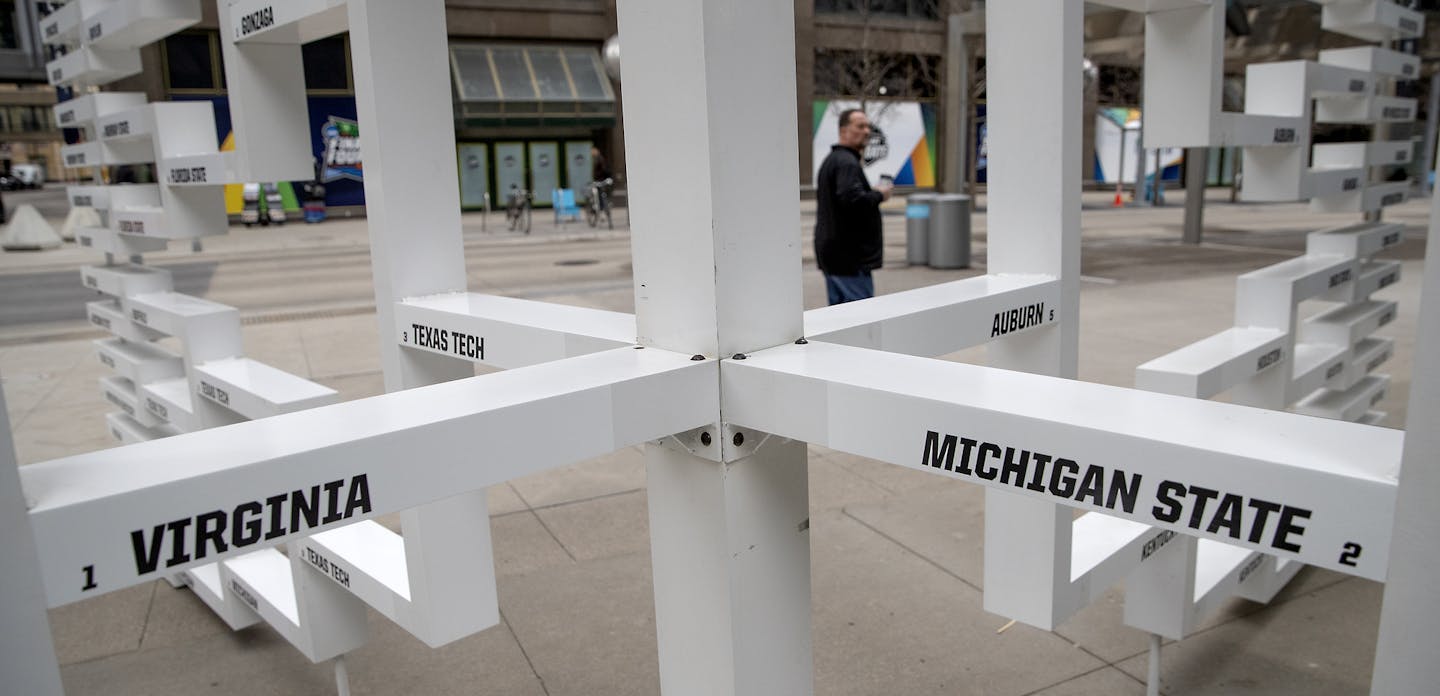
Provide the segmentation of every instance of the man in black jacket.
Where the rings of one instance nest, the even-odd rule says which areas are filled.
[[[821,166],[816,180],[817,218],[815,233],[815,248],[818,265],[825,277],[828,297],[830,305],[873,297],[874,289],[871,271],[882,266],[883,239],[879,204],[890,197],[891,186],[884,183],[878,191],[871,188],[864,174],[861,155],[870,136],[871,126],[865,113],[858,109],[847,109],[839,115],[839,140]]]

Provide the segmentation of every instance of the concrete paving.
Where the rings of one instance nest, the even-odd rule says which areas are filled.
[[[815,693],[828,695],[957,694],[1104,696],[1144,693],[1146,636],[1121,622],[1123,593],[1117,588],[1052,632],[1013,624],[981,610],[983,496],[978,488],[812,446],[810,457]],[[346,658],[352,694],[642,695],[659,693],[643,462],[637,449],[498,486],[490,491],[502,624],[436,650],[375,615],[368,644]],[[1235,275],[1300,254],[1308,231],[1354,221],[1348,216],[1310,214],[1303,205],[1234,205],[1212,190],[1204,245],[1180,245],[1181,195],[1167,208],[1108,209],[1108,194],[1085,195],[1080,377],[1129,387],[1136,365],[1231,325]],[[50,612],[68,694],[334,694],[334,666],[310,664],[268,627],[231,632],[189,592],[157,581]],[[1163,650],[1163,694],[1364,694],[1368,689],[1382,588],[1376,583],[1308,568],[1268,607],[1236,600],[1191,637]],[[302,256],[312,268],[368,266],[363,220],[243,231],[206,241],[204,252],[174,251],[153,255],[152,263],[209,263],[217,280],[246,263],[258,268],[250,280],[290,299],[260,301],[252,286],[217,283],[209,297],[241,306],[247,355],[336,388],[346,400],[381,393],[375,316],[364,295],[327,294],[327,287],[350,282],[316,272],[259,273],[268,258]],[[0,368],[21,465],[111,446],[96,380],[107,373],[89,344],[101,335],[70,319],[0,323]],[[632,312],[623,213],[615,232],[539,223],[528,237],[498,230],[496,220],[466,216],[465,240],[472,289]],[[1399,317],[1381,333],[1397,338],[1396,357],[1384,368],[1395,380],[1380,408],[1392,428],[1404,425],[1428,201],[1413,201],[1387,211],[1387,218],[1408,223],[1406,242],[1385,256],[1403,260],[1403,279],[1381,295],[1400,301]],[[887,207],[887,267],[876,275],[879,292],[895,292],[983,272],[987,234],[983,212],[975,216],[975,268],[957,272],[905,267],[901,201]],[[95,257],[74,247],[36,254],[0,254],[0,284],[41,272],[70,273]],[[813,207],[804,212],[806,307],[823,303],[823,287],[808,246]],[[27,302],[25,284],[12,282],[2,296],[8,309]],[[597,263],[556,267],[579,249]],[[984,351],[971,349],[947,358],[982,362]]]

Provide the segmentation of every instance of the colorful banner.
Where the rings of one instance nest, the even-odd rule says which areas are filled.
[[[1114,184],[1118,180],[1124,184],[1134,184],[1137,166],[1136,159],[1143,120],[1139,109],[1120,107],[1107,107],[1098,110],[1095,121],[1095,136],[1094,177],[1097,182]],[[1161,177],[1163,181],[1179,181],[1184,150],[1180,148],[1162,148],[1161,153],[1162,172]],[[1155,171],[1155,156],[1154,149],[1147,151],[1145,167],[1147,181],[1154,178]]]
[[[882,174],[892,176],[896,185],[929,188],[936,186],[936,129],[935,108],[931,104],[916,102],[884,101],[867,103],[866,111],[873,125],[871,140],[864,153],[865,171],[872,185],[877,185]],[[812,182],[821,165],[838,139],[838,116],[843,110],[860,107],[858,101],[832,101],[818,100],[813,103]]]
[[[363,174],[360,157],[354,97],[307,97],[311,134],[312,155],[317,162],[327,162],[332,146],[326,139],[332,128],[336,139],[333,144],[335,179],[326,179],[326,203],[330,206],[364,205]],[[192,96],[174,95],[173,100],[205,100],[214,103],[217,135],[222,151],[234,150],[235,146],[227,96]],[[301,203],[297,194],[302,182],[276,182],[287,212],[298,214],[301,210]],[[233,215],[239,214],[243,205],[241,184],[226,186],[226,210]],[[330,173],[322,172],[322,178]],[[344,138],[353,138],[348,143]],[[341,124],[350,124],[342,128]]]

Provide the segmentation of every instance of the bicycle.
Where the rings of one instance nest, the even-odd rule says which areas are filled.
[[[602,213],[609,229],[613,229],[613,221],[611,212],[610,191],[613,186],[613,179],[607,178],[600,181],[592,181],[589,186],[589,199],[586,205],[585,213],[587,222],[592,228],[597,226]]]
[[[532,194],[527,190],[513,186],[507,198],[506,217],[509,229],[513,231],[518,228],[526,234],[530,233],[531,228]]]

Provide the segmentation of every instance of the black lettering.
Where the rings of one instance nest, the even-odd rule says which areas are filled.
[[[1031,457],[1035,467],[1030,481],[1025,487],[1029,490],[1044,493],[1045,488],[1042,482],[1046,467],[1052,457],[1048,455],[1036,453]]]
[[[352,479],[349,495],[344,513],[344,517],[348,519],[354,516],[357,510],[362,514],[368,513],[372,510],[368,485],[368,478],[366,474],[360,474]]]
[[[1015,459],[1016,450],[1012,447],[1007,447],[1004,454],[1004,458],[1001,470],[1000,483],[1018,486],[1022,485],[1024,477],[1028,467],[1030,452],[1023,449],[1019,451],[1019,460]],[[1012,473],[1014,478],[1013,484],[1011,480]]]
[[[195,559],[205,558],[208,554],[207,542],[213,545],[216,554],[224,553],[228,548],[224,540],[227,516],[225,512],[219,510],[201,514],[196,517],[196,532]]]
[[[166,562],[166,567],[172,567],[190,561],[190,555],[185,552],[186,530],[192,523],[191,518],[168,522],[167,527],[170,535],[172,546],[172,555]]]
[[[1404,202],[1406,195],[1402,192],[1396,192],[1382,196],[1380,203],[1381,206],[1386,206],[1395,205]]]
[[[1328,368],[1326,374],[1326,380],[1332,379],[1340,374],[1344,368],[1344,362],[1338,362]]]
[[[969,438],[961,438],[960,441],[962,447],[961,451],[960,464],[954,471],[966,475],[972,475],[972,471],[970,463],[971,453],[978,442]]]
[[[155,571],[159,564],[161,543],[163,539],[166,525],[162,524],[154,526],[148,538],[142,530],[131,531],[131,536],[137,574],[143,574]]]
[[[939,434],[935,431],[927,431],[921,465],[949,471],[953,471],[953,465],[955,452],[956,436],[947,434],[942,441]]]
[[[1196,504],[1189,521],[1188,526],[1194,529],[1199,529],[1202,518],[1209,501],[1214,499],[1219,495],[1218,491],[1195,486],[1191,486],[1188,491],[1196,497]]]
[[[1329,287],[1332,288],[1349,281],[1352,277],[1352,273],[1350,269],[1346,269],[1332,275],[1329,280]]]
[[[237,548],[252,545],[260,540],[263,524],[259,516],[262,511],[262,507],[258,502],[250,501],[237,506],[232,512],[231,545]],[[248,513],[252,518],[244,519]]]
[[[1260,543],[1263,534],[1266,527],[1269,514],[1280,511],[1282,507],[1278,504],[1253,498],[1247,504],[1256,510],[1255,518],[1251,526],[1251,531],[1247,540],[1252,543]]]
[[[976,475],[983,479],[992,481],[996,479],[999,471],[993,465],[987,469],[986,462],[989,457],[1000,458],[1002,454],[1000,447],[992,443],[980,443],[979,452],[976,459],[975,470]]]
[[[1272,546],[1277,549],[1298,553],[1301,549],[1300,545],[1289,541],[1292,535],[1298,536],[1304,533],[1305,529],[1294,521],[1298,519],[1309,519],[1312,511],[1283,505],[1275,533],[1272,539]]]
[[[1342,184],[1342,190],[1347,191],[1358,189],[1359,179],[1356,177],[1345,178]]]
[[[339,504],[339,490],[344,484],[344,480],[337,480],[323,484],[327,494],[328,512],[322,520],[322,524],[329,524],[342,518],[342,513]]]
[[[1264,556],[1257,556],[1248,562],[1240,571],[1238,578],[1238,583],[1244,583],[1249,576],[1264,562]]]
[[[1076,481],[1075,476],[1079,474],[1079,466],[1072,460],[1063,458],[1055,459],[1055,465],[1050,477],[1049,488],[1051,494],[1059,497],[1069,499],[1074,495]]]
[[[1275,348],[1260,357],[1257,363],[1257,372],[1262,370],[1280,361],[1283,351],[1279,348]]]
[[[283,503],[287,499],[287,495],[281,494],[266,498],[266,505],[269,510],[269,516],[270,528],[265,535],[265,539],[269,540],[281,537],[287,532],[283,525],[282,510]]]
[[[319,518],[320,486],[316,485],[310,488],[310,496],[307,500],[303,490],[294,490],[290,495],[290,528],[296,531],[317,526]],[[304,526],[301,525],[303,516]]]
[[[1124,511],[1128,513],[1133,513],[1138,494],[1141,478],[1140,474],[1128,475],[1124,471],[1116,469],[1111,479],[1109,494],[1106,502],[1105,507],[1114,510],[1118,498]]]
[[[1230,537],[1236,539],[1241,537],[1243,498],[1237,495],[1226,493],[1222,498],[1219,506],[1206,531],[1214,535],[1222,527],[1226,528]]]
[[[93,41],[99,38],[103,35],[102,23],[97,23],[88,28],[89,39]]]
[[[1379,280],[1377,289],[1382,289],[1391,285],[1397,281],[1398,277],[1398,273],[1391,273],[1384,276]]]
[[[1078,493],[1075,498],[1078,503],[1088,497],[1097,507],[1105,505],[1102,497],[1103,491],[1104,468],[1091,464],[1087,469],[1080,484]]]
[[[1169,530],[1164,530],[1148,541],[1145,544],[1142,548],[1142,561],[1147,559],[1165,545],[1177,535],[1176,532]]]
[[[1363,92],[1366,87],[1366,82],[1361,79],[1353,79],[1349,81],[1348,87],[1348,91],[1353,92]]]
[[[1182,484],[1167,480],[1160,483],[1157,490],[1157,500],[1168,509],[1163,510],[1159,505],[1152,507],[1152,516],[1161,522],[1174,523],[1179,520],[1183,505],[1180,501],[1176,500],[1175,496],[1184,496],[1187,488]]]
[[[1293,143],[1296,139],[1296,131],[1292,128],[1277,128],[1274,130],[1273,143]]]

